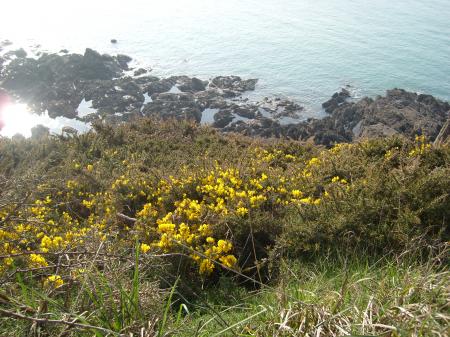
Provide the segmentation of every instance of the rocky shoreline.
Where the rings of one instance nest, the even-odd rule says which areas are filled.
[[[423,134],[431,139],[435,138],[449,117],[450,105],[429,95],[412,93],[401,89],[388,90],[385,97],[363,98],[355,102],[347,88],[335,94],[322,106],[328,115],[324,118],[302,120],[304,108],[294,101],[278,98],[268,98],[254,102],[242,97],[243,93],[254,90],[258,79],[243,79],[237,76],[218,76],[208,80],[185,76],[172,76],[164,79],[151,75],[149,69],[131,69],[129,64],[132,59],[126,55],[103,55],[89,48],[83,55],[64,52],[50,54],[43,53],[37,58],[27,57],[27,53],[22,49],[2,53],[3,47],[0,43],[0,89],[18,101],[25,103],[37,114],[45,112],[52,118],[61,116],[88,122],[101,118],[109,122],[115,123],[145,116],[155,116],[161,118],[189,119],[199,123],[207,123],[225,132],[238,132],[249,136],[282,137],[308,141],[329,146],[334,143],[401,134],[407,137]],[[81,107],[90,105],[86,111]]]

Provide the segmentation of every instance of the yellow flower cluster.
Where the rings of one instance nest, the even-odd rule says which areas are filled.
[[[134,247],[136,240],[140,241],[139,250],[144,255],[154,250],[170,253],[181,253],[189,256],[201,275],[208,275],[221,266],[225,268],[236,268],[237,260],[230,237],[229,223],[245,223],[262,212],[269,212],[274,217],[287,206],[311,208],[320,205],[329,194],[327,190],[317,193],[315,178],[327,154],[321,155],[305,160],[291,152],[254,148],[254,155],[246,166],[230,166],[216,162],[206,167],[181,167],[176,177],[162,175],[158,178],[147,174],[125,171],[112,178],[104,190],[92,191],[93,187],[81,178],[73,178],[64,183],[64,188],[50,194],[42,193],[33,204],[20,209],[20,217],[30,221],[17,223],[9,220],[0,231],[0,254],[6,255],[27,252],[27,257],[22,259],[30,268],[51,267],[55,265],[53,253],[75,250],[89,240],[115,240],[114,244],[128,249]],[[92,180],[93,174],[86,175],[86,171],[95,173],[99,165],[85,164],[76,166],[81,177],[89,176]],[[46,283],[61,286],[62,278],[52,274]],[[337,183],[347,185],[345,179],[335,177],[325,183],[326,187]],[[15,258],[2,260],[2,268],[11,268]],[[8,215],[10,209],[0,209],[0,221]],[[123,213],[137,221],[130,223],[118,214]],[[133,165],[126,162],[124,166],[128,169]],[[42,190],[49,190],[49,186],[43,186]]]
[[[422,155],[431,149],[431,144],[427,142],[426,138],[423,134],[422,136],[416,136],[415,139],[415,145],[413,149],[409,152],[409,156],[412,157],[416,157]]]
[[[61,287],[64,283],[63,279],[58,275],[51,275],[47,277],[44,282],[44,286],[47,287],[57,288]]]

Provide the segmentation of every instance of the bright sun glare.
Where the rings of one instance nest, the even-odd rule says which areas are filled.
[[[26,104],[18,104],[10,103],[3,107],[2,112],[2,117],[4,125],[0,132],[0,135],[8,137],[12,137],[16,134],[21,134],[26,137],[31,137],[31,128],[38,124],[39,116],[31,113],[28,108]]]
[[[16,103],[8,103],[3,106],[0,112],[1,120],[3,126],[0,130],[0,136],[9,137],[9,138],[17,134],[21,134],[25,137],[31,137],[31,129],[40,124],[48,128],[51,133],[61,133],[63,126],[69,126],[81,132],[87,132],[91,126],[90,124],[77,119],[72,119],[61,116],[54,118],[49,117],[47,111],[40,115],[31,112],[26,104]]]

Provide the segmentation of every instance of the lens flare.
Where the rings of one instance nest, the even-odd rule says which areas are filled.
[[[3,126],[0,130],[0,133],[2,136],[11,137],[17,134],[21,134],[26,137],[31,137],[31,129],[38,124],[39,120],[39,116],[31,113],[28,108],[26,104],[8,103],[2,106],[1,113],[1,118]]]

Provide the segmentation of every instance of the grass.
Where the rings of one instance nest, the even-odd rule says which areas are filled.
[[[92,301],[89,313],[78,315],[68,313],[60,302],[53,300],[49,294],[40,293],[20,282],[24,287],[22,293],[14,302],[40,303],[40,308],[30,310],[43,310],[49,312],[47,319],[59,320],[60,324],[47,324],[43,322],[35,328],[32,320],[2,319],[1,336],[38,335],[61,336],[69,333],[74,336],[128,336],[127,331],[133,336],[348,336],[446,336],[450,317],[450,271],[442,263],[448,255],[448,246],[426,260],[419,261],[416,255],[408,252],[395,258],[391,256],[375,260],[371,257],[354,255],[343,257],[335,254],[308,261],[281,260],[280,274],[276,282],[253,290],[239,284],[230,277],[223,277],[212,286],[186,300],[186,293],[177,293],[183,286],[182,281],[177,281],[165,294],[164,305],[153,311],[153,316],[144,310],[140,313],[135,310],[138,305],[138,271],[130,275],[131,289],[126,289],[121,282],[112,282],[94,272],[87,275],[95,280],[97,286],[86,293]],[[60,322],[69,317],[78,317],[77,322],[97,328],[74,327]],[[16,305],[17,312],[24,309]]]
[[[175,336],[346,336],[353,335],[382,336],[446,336],[450,318],[449,311],[450,286],[449,271],[434,264],[437,259],[422,264],[403,258],[396,260],[389,258],[372,261],[371,259],[352,256],[351,260],[319,259],[312,263],[284,262],[279,280],[273,287],[266,287],[257,291],[248,291],[235,286],[227,280],[223,280],[218,290],[207,291],[200,302],[209,304],[193,314],[187,315],[181,323],[172,327]]]

